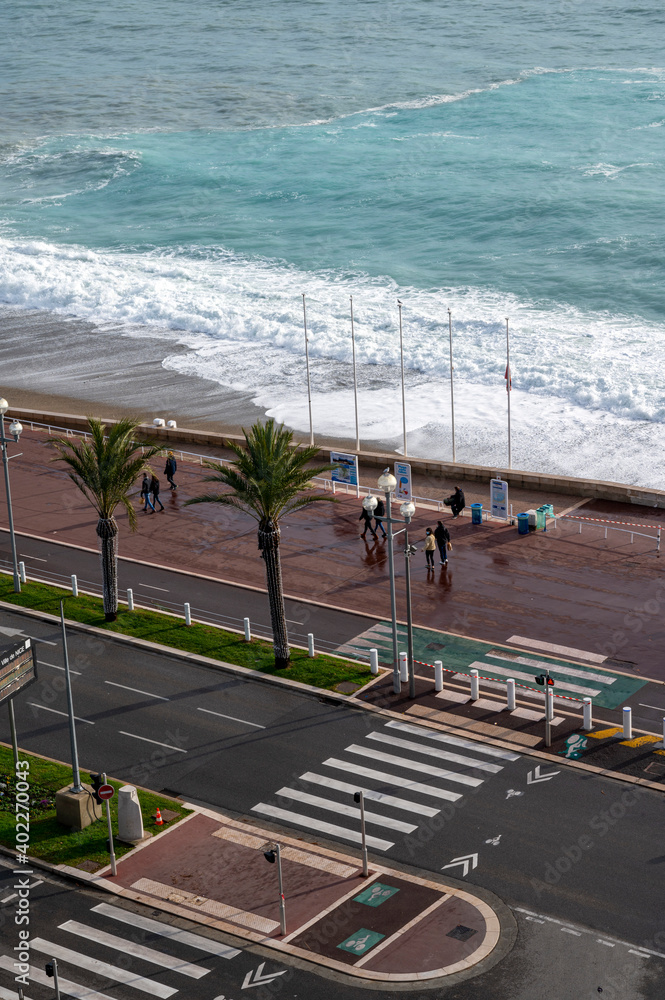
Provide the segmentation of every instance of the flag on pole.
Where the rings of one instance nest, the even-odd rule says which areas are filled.
[[[507,366],[506,368],[504,377],[506,381],[506,388],[507,392],[510,392],[512,388],[512,379],[511,375],[510,366]]]

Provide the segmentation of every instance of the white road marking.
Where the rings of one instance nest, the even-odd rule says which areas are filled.
[[[321,809],[335,812],[343,816],[351,817],[360,821],[360,809],[337,802],[296,789],[283,787],[274,794],[281,797],[293,799],[298,802],[314,806]],[[417,825],[410,824],[390,817],[385,817],[365,809],[365,820],[374,825],[379,825],[405,833],[410,833],[417,829]]]
[[[459,748],[478,752],[507,761],[517,761],[521,755],[492,747],[488,747],[481,743],[463,739],[427,729],[423,727],[397,721],[391,721],[386,724],[386,728],[394,728],[414,735],[423,736],[429,739],[449,744]]]
[[[17,995],[16,991],[10,991],[1,986],[0,987],[0,1000],[16,1000]],[[31,999],[24,994],[24,1000],[29,1000]]]
[[[36,642],[44,644],[53,646],[57,646],[59,644],[56,642],[47,640],[33,636],[29,636],[33,642]]]
[[[602,939],[598,938],[596,943],[602,944],[609,947],[615,947],[615,944],[609,941]]]
[[[359,830],[351,830],[303,815],[276,807],[271,806],[264,803],[259,803],[251,809],[255,812],[273,819],[280,819],[293,824],[342,838],[357,843],[361,843],[361,835]],[[395,844],[367,834],[366,839],[367,845],[383,851],[390,849]]]
[[[238,722],[245,725],[251,726],[256,728],[265,729],[266,727],[249,721],[227,715],[200,707],[196,709],[202,712],[220,717],[229,720]]]
[[[516,693],[519,698],[528,699],[544,702],[543,691],[520,686]],[[506,682],[496,682],[483,678],[483,687],[499,690],[506,693]],[[565,708],[571,709],[571,698],[563,696],[561,697],[554,696],[553,701],[555,705]],[[576,701],[581,706],[581,699],[573,699],[573,705]],[[468,685],[468,678],[462,677],[462,679]],[[438,693],[435,697],[442,697]],[[441,693],[447,695],[446,691]],[[459,678],[463,675],[457,675]]]
[[[141,915],[107,903],[101,903],[92,908],[92,911],[115,920],[180,943],[214,956],[229,959],[241,954],[240,950],[217,941]]]
[[[562,921],[556,918],[543,914],[536,914],[524,908],[518,907],[514,907],[515,912],[519,912],[525,915],[527,919],[534,918],[542,922],[548,922],[560,926],[569,926]],[[665,959],[665,953],[645,948],[638,953],[645,956],[649,955]],[[628,947],[630,943],[619,939],[611,939],[615,945],[618,944]],[[580,933],[584,934],[595,935],[596,932],[590,929],[582,928]]]
[[[51,957],[67,962],[77,967],[122,983],[164,1000],[179,991],[176,989],[139,976],[136,974],[81,953],[38,937],[30,940],[30,947]]]
[[[17,893],[12,893],[12,894],[0,900],[0,905],[3,905],[7,903],[16,898],[17,898]]]
[[[113,1000],[107,994],[101,993],[80,984],[64,979],[59,973],[59,985],[61,992],[78,1000]],[[29,966],[29,978],[33,981],[47,987],[52,991],[54,982],[39,968]],[[16,970],[12,959],[2,954],[0,958],[0,967],[15,974]]]
[[[414,751],[446,761],[452,762],[491,773],[497,773],[503,769],[502,765],[484,762],[434,747],[418,744],[411,741],[400,739],[388,733],[370,732],[366,738],[380,742],[387,743],[395,747]]]
[[[559,929],[565,933],[571,934],[575,936],[581,936],[581,932],[569,927],[563,926]]]
[[[68,713],[56,710],[52,708],[35,703],[27,703],[32,707],[44,710],[61,716],[68,717]],[[77,721],[89,724],[94,725],[95,723],[89,720],[75,716],[73,718]]]
[[[371,799],[399,809],[430,817],[438,814],[441,810],[423,805],[382,792],[364,788],[357,784],[351,784],[310,772],[306,772],[299,778],[310,783],[332,788],[352,795],[358,791],[363,792],[365,799]]]
[[[487,653],[486,658],[506,660],[528,666],[532,666],[540,669],[549,670],[553,673],[561,674],[601,684],[614,684],[617,678],[609,674],[600,674],[578,668],[569,667],[554,663],[532,659],[527,657],[506,653],[496,652],[498,653]]]
[[[372,747],[363,747],[355,744],[345,748],[345,752],[357,754],[400,767],[421,772],[435,777],[439,777],[476,788],[482,783],[482,779],[475,778],[455,772],[449,771],[416,761],[414,761],[377,751]]]
[[[212,970],[185,961],[176,957],[136,943],[128,939],[117,936],[87,925],[78,921],[70,920],[60,925],[59,929],[84,938],[88,942],[93,941],[113,950],[139,958],[145,961],[163,968],[172,970],[192,978],[199,979]]]
[[[450,801],[456,801],[461,798],[462,794],[412,781],[411,779],[396,776],[369,768],[357,765],[351,765],[347,762],[334,758],[330,758],[323,762],[324,766],[333,767],[355,775],[372,778],[398,787],[403,791],[413,791],[425,795]]]
[[[45,666],[62,671],[65,670],[64,666],[53,664],[39,659],[39,667]],[[81,672],[74,670],[70,668],[70,674],[80,676]]]
[[[643,958],[648,958],[651,956],[647,953],[639,950],[633,949],[628,949],[629,953],[629,954],[633,954]]]
[[[527,921],[535,922],[540,924],[544,924],[545,920],[531,915],[526,917]]]
[[[498,674],[504,675],[508,678],[512,677],[517,680],[525,680],[535,685],[535,675],[510,668],[505,668],[495,664],[490,664],[478,661],[471,664],[469,669],[474,668],[485,671],[489,669]],[[594,697],[600,693],[599,689],[589,688],[557,680],[556,683],[560,689],[588,696]],[[468,682],[468,678],[460,674],[456,674],[454,679]],[[479,679],[482,685],[484,679],[482,674]]]
[[[135,738],[142,741],[161,746],[168,749],[179,752],[186,753],[187,751],[181,748],[174,747],[145,737],[123,731],[119,731],[120,734],[131,738]]]
[[[657,710],[658,711],[665,712],[665,706],[658,706],[648,705],[643,703],[639,703],[640,708],[641,707],[645,707],[651,709]]]
[[[45,558],[35,556],[22,553],[19,553],[22,559],[28,559],[36,561],[46,562],[49,561]]]
[[[604,662],[607,658],[606,656],[570,647],[559,645],[537,640],[532,640],[517,635],[513,635],[506,641],[513,644],[562,655],[563,656],[571,656],[576,659],[583,659],[598,663]]]
[[[167,701],[171,700],[167,697],[158,695],[138,689],[136,689],[114,682],[106,680],[105,683],[108,685],[123,689],[131,692],[136,693],[152,698]]]
[[[139,583],[139,585],[148,589],[153,589],[161,592],[165,592],[167,593],[171,591],[167,588],[163,588],[152,585],[150,585],[143,583]]]

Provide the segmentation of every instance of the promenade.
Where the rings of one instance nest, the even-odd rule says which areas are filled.
[[[559,522],[556,530],[519,537],[516,528],[491,521],[475,527],[467,517],[457,519],[418,507],[409,536],[419,549],[412,561],[413,613],[417,625],[503,643],[514,634],[608,656],[608,665],[641,676],[665,679],[662,655],[662,566],[652,539],[610,531],[605,539],[605,524],[573,521]],[[360,539],[359,500],[341,494],[335,503],[323,502],[285,519],[282,524],[282,560],[285,592],[294,597],[383,618],[390,614],[387,544],[382,540]],[[265,589],[264,566],[258,555],[255,522],[238,512],[213,505],[184,506],[185,500],[206,490],[200,466],[179,461],[176,493],[163,489],[164,512],[139,514],[139,531],[130,535],[125,512],[118,510],[120,556],[261,589]],[[96,550],[95,514],[57,461],[45,435],[25,430],[10,466],[16,531]],[[434,572],[426,572],[423,548],[425,527],[435,527],[438,516],[448,525],[454,542],[447,569],[436,564]],[[575,515],[627,520],[622,506],[598,502],[575,509]],[[402,544],[395,545],[399,619],[405,620]],[[631,514],[647,524],[657,524],[661,511],[632,507]],[[3,532],[0,549],[3,558],[8,558],[8,540]],[[0,525],[6,526],[6,507],[0,504]],[[161,458],[154,466],[159,475],[164,471]]]

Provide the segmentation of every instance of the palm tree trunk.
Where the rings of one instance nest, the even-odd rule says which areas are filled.
[[[118,527],[114,517],[99,519],[96,530],[100,540],[100,549],[102,569],[103,595],[103,605],[106,621],[115,621],[117,617],[118,605],[117,549]]]
[[[289,666],[290,660],[290,654],[286,622],[279,546],[280,536],[279,525],[269,519],[259,523],[258,541],[265,563],[275,659],[275,664],[278,669],[283,669]]]

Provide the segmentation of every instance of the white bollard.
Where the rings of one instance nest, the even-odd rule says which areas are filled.
[[[311,659],[315,657],[315,653],[314,634],[312,633],[308,633],[308,655]]]
[[[371,674],[376,676],[379,672],[378,655],[378,651],[375,647],[369,650],[370,654],[370,666]]]
[[[516,707],[515,680],[513,679],[508,679],[506,685],[507,706],[507,710],[511,711],[515,711]]]
[[[78,593],[77,576],[74,574],[71,575],[71,579],[72,597],[78,597]]]
[[[408,682],[408,658],[406,652],[399,652],[400,670],[400,680],[403,684]]]
[[[435,691],[440,693],[443,689],[443,668],[442,661],[435,661],[434,665],[435,671]]]
[[[26,584],[26,578],[25,563],[21,560],[18,565],[19,576],[21,583]]]
[[[470,672],[471,701],[477,701],[479,698],[479,674],[478,670],[474,668]]]
[[[583,700],[584,707],[583,711],[584,715],[582,729],[588,731],[593,728],[592,713],[592,699],[586,696]]]
[[[663,748],[665,748],[665,717],[663,717]]]
[[[244,619],[244,635],[245,641],[250,642],[251,640],[251,633],[250,620],[247,616]]]
[[[128,588],[126,592],[127,596],[127,601],[128,611],[134,611],[133,589]]]
[[[623,739],[632,740],[632,709],[629,707],[623,707]]]
[[[185,620],[186,626],[191,626],[192,622],[191,617],[191,611],[189,603],[184,603]]]

